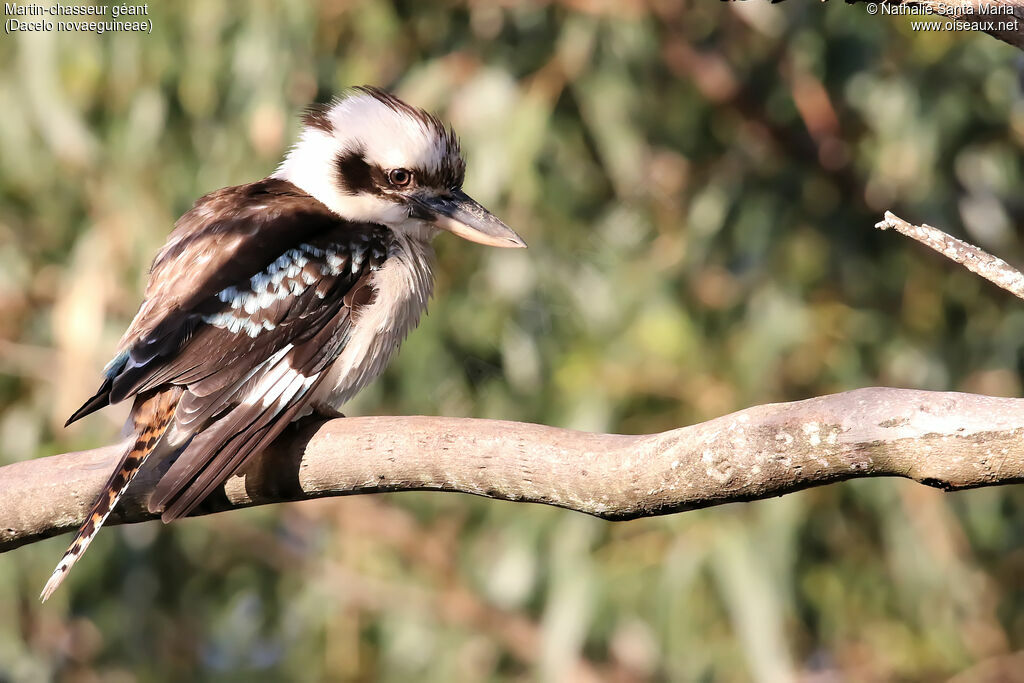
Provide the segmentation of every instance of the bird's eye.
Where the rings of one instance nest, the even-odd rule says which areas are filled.
[[[400,169],[394,169],[388,172],[388,180],[393,186],[400,187],[404,187],[410,184],[413,176],[412,172],[406,169],[398,168]]]

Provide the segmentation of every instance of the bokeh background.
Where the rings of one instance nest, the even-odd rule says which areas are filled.
[[[100,370],[137,306],[149,263],[174,221],[202,193],[268,175],[294,137],[301,109],[355,83],[382,85],[454,122],[469,157],[467,189],[523,234],[531,249],[509,253],[440,238],[438,297],[390,370],[347,409],[350,414],[434,414],[532,421],[587,430],[635,433],[666,430],[756,404],[876,385],[1020,396],[1024,304],[918,245],[872,228],[885,209],[947,229],[1022,264],[1024,110],[1020,52],[981,34],[913,33],[909,19],[876,16],[844,3],[554,0],[524,3],[335,1],[320,3],[151,2],[152,34],[45,34],[0,36],[0,463],[110,443],[126,413],[121,406],[63,430],[64,418],[96,388]],[[1024,494],[1020,487],[944,494],[899,480],[861,480],[760,502],[617,524],[547,507],[433,493],[375,495],[278,506],[179,522],[105,529],[54,599],[42,608],[35,598],[69,538],[52,539],[0,556],[0,681],[361,680],[733,681],[1020,680],[1024,664]]]

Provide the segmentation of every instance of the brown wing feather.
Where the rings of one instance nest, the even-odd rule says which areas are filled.
[[[344,237],[338,236],[321,253],[309,248],[309,261],[295,277],[308,276],[309,286],[287,297],[288,307],[282,310],[273,302],[253,308],[244,322],[253,327],[270,314],[274,326],[251,337],[207,324],[198,328],[190,343],[143,382],[135,380],[138,390],[167,381],[186,385],[170,439],[185,447],[158,484],[149,503],[152,510],[163,510],[165,522],[189,513],[208,493],[234,474],[246,459],[279,434],[306,402],[321,379],[321,374],[347,344],[355,312],[373,300],[373,277],[386,256],[388,235],[380,228],[367,231],[350,230]],[[240,300],[254,296],[254,292],[235,291],[230,315],[242,315]],[[285,277],[280,286],[291,291]]]
[[[334,239],[371,239],[380,248],[382,227],[343,221],[322,204],[286,181],[269,179],[249,185],[223,189],[203,197],[178,222],[168,241],[154,261],[144,302],[119,344],[118,355],[107,368],[105,380],[99,391],[71,416],[69,423],[105,406],[166,383],[193,384],[205,378],[210,367],[221,367],[245,356],[260,360],[273,351],[272,335],[257,339],[240,338],[226,344],[203,324],[203,317],[225,311],[229,306],[216,295],[264,270],[285,252],[299,243],[324,246]],[[310,291],[302,302],[281,299],[267,309],[256,313],[267,324],[278,324],[289,314],[298,317],[308,314],[300,305],[314,303]],[[351,285],[361,273],[352,273]]]
[[[204,196],[178,220],[166,243],[154,259],[143,305],[119,343],[119,351],[131,348],[142,342],[154,343],[170,329],[177,328],[182,316],[187,316],[201,302],[218,292],[259,272],[291,246],[343,225],[344,221],[322,204],[287,181],[270,178],[256,183],[222,189]]]
[[[242,421],[249,420],[248,427],[238,431],[216,428],[203,432],[200,437],[209,437],[196,444],[195,454],[186,462],[179,459],[155,489],[150,504],[151,511],[162,511],[161,519],[166,523],[187,515],[245,464],[250,455],[260,452],[276,438],[305,406],[307,398],[323,378],[319,377],[304,395],[285,404],[282,411],[271,414],[266,411],[253,411],[250,406],[240,405],[233,412],[241,413]],[[174,468],[187,462],[189,468],[176,473]]]
[[[101,389],[73,415],[72,420],[130,396],[173,397],[157,414],[134,422],[135,442],[45,589],[48,596],[87,546],[133,476],[158,442],[162,455],[180,454],[156,489],[150,507],[164,509],[164,521],[185,515],[243,465],[246,459],[274,439],[305,406],[322,373],[348,341],[354,311],[372,299],[374,273],[386,259],[392,234],[383,227],[342,221],[316,200],[284,181],[270,180],[220,191],[203,198],[180,221],[154,263],[145,301],[121,342],[118,356],[108,365]]]
[[[186,515],[212,491],[237,472],[250,454],[258,452],[279,434],[305,405],[323,378],[323,370],[340,352],[349,338],[352,322],[358,309],[372,301],[372,296],[362,295],[354,298],[342,295],[333,318],[321,325],[309,327],[311,334],[281,357],[251,376],[228,397],[217,395],[211,401],[194,395],[190,386],[182,401],[187,410],[200,417],[212,405],[233,407],[193,438],[155,488],[149,504],[151,511],[163,511],[164,522]],[[275,372],[284,375],[295,373],[294,381],[309,377],[310,384],[291,395],[267,399],[269,391],[259,388]],[[373,270],[369,269],[348,292],[372,289]],[[193,423],[200,418],[188,416],[183,424]]]

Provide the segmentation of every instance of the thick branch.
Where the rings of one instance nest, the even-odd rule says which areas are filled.
[[[614,520],[672,513],[731,502],[762,499],[832,482],[868,476],[899,476],[948,490],[1024,481],[1024,400],[885,388],[867,388],[798,402],[758,406],[699,424],[659,434],[633,436],[584,433],[530,424],[483,420],[427,417],[369,417],[340,419],[296,429],[262,455],[246,475],[235,477],[196,514],[204,514],[254,505],[348,494],[404,490],[460,491],[499,499],[551,504]],[[121,447],[115,446],[17,463],[0,468],[0,552],[77,527],[117,460]],[[111,524],[152,520],[144,500],[157,474],[144,472],[112,517]]]

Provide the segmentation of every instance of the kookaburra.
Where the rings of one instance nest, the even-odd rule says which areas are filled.
[[[42,591],[42,600],[48,598],[79,559],[144,462],[171,462],[150,496],[149,507],[167,522],[186,515],[266,446],[293,420],[315,411],[329,416],[383,370],[407,334],[417,325],[433,288],[431,239],[443,230],[480,244],[501,247],[525,247],[521,237],[462,191],[465,167],[456,135],[434,116],[376,88],[358,86],[326,106],[308,110],[299,140],[271,176],[255,183],[221,189],[204,196],[180,218],[153,262],[143,304],[121,340],[97,393],[69,418],[68,424],[110,404],[132,398],[129,445],[77,535]]]

